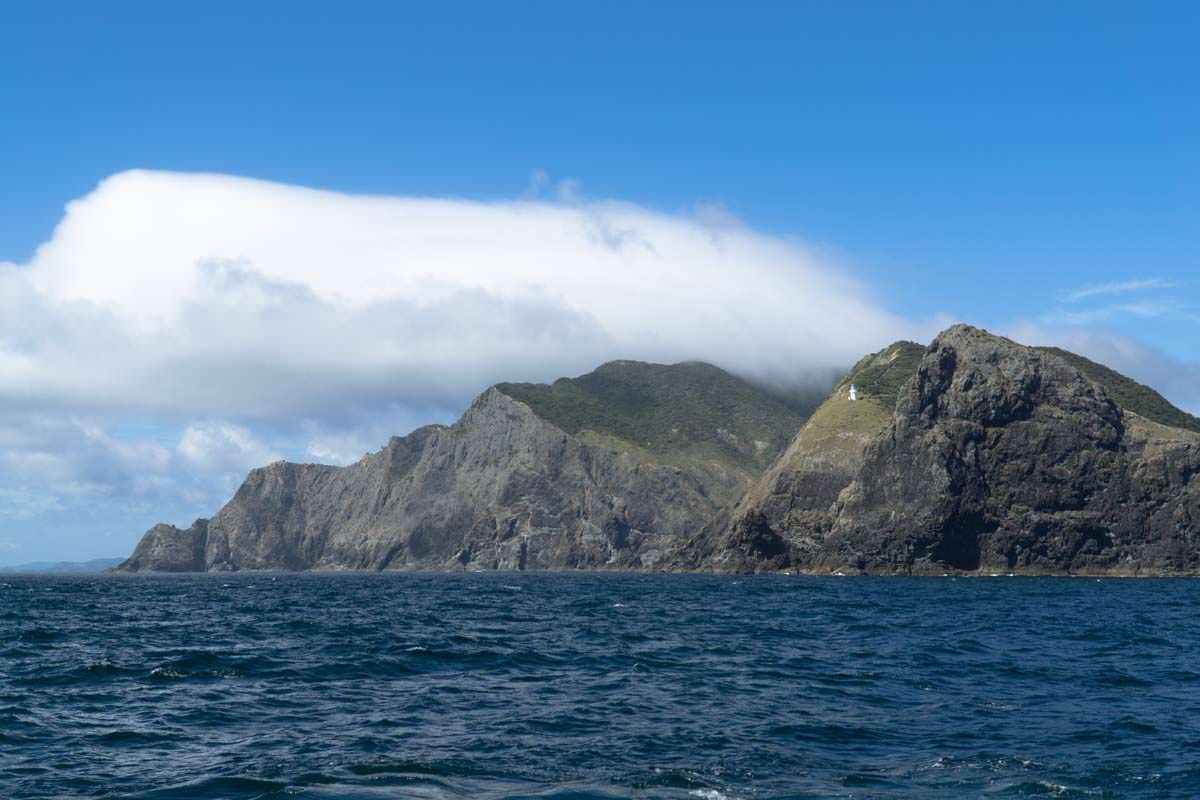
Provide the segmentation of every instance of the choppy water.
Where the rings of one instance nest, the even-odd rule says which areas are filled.
[[[723,578],[695,576],[543,575],[188,576],[184,577],[0,577],[0,798],[263,798],[733,798],[1196,797],[1200,789],[1200,580]]]

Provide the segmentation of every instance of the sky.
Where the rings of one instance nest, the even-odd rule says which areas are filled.
[[[1065,345],[1152,384],[1179,406],[1200,414],[1200,53],[1193,41],[1200,19],[1196,4],[830,3],[81,3],[37,2],[0,7],[0,563],[125,555],[148,526],[212,515],[251,468],[281,457],[344,464],[423,423],[452,421],[492,381],[577,375],[610,358],[707,359],[753,379],[784,385],[810,381],[900,337],[926,341],[950,322],[967,321],[1030,343]]]

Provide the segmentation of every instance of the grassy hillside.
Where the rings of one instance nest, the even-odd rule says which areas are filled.
[[[783,398],[700,361],[666,366],[632,361],[612,361],[579,378],[562,378],[551,384],[503,383],[496,388],[529,406],[540,416],[585,441],[631,452],[643,459],[682,465],[717,464],[753,476],[762,472],[781,454],[803,424],[804,433],[788,460],[816,457],[839,459],[856,457],[864,443],[883,429],[890,420],[901,386],[915,374],[926,350],[922,345],[902,340],[862,359],[847,373],[819,407],[813,397]],[[1121,406],[1162,425],[1200,432],[1200,419],[1173,406],[1157,392],[1093,361],[1057,348],[1037,348],[1058,355],[1105,388]],[[847,395],[851,382],[857,386],[859,401],[850,402]]]
[[[789,466],[794,467],[803,462],[816,458],[835,463],[849,462],[857,458],[866,442],[883,430],[891,418],[901,386],[915,374],[925,351],[924,347],[913,342],[899,341],[860,360],[846,375],[806,423],[795,446],[789,453]],[[849,401],[848,391],[851,384],[856,385],[859,400]]]
[[[870,397],[890,411],[895,406],[900,387],[916,373],[926,348],[916,343],[908,341],[898,341],[878,352],[864,357],[853,367],[839,385],[838,390],[847,389],[852,382],[857,386],[860,397]]]
[[[1038,347],[1041,351],[1051,353],[1065,360],[1091,380],[1103,386],[1113,399],[1123,408],[1160,424],[1200,433],[1200,419],[1174,406],[1155,390],[1137,382],[1103,365],[1068,351],[1054,347]]]
[[[695,362],[667,365],[630,361],[614,361],[575,379],[562,378],[551,384],[499,383],[498,390],[530,406],[538,415],[574,435],[591,442],[633,452],[643,458],[683,465],[711,462],[753,475],[762,471],[782,451],[803,422],[814,403],[784,399],[709,364]]]
[[[1121,407],[1160,424],[1200,433],[1200,419],[1174,406],[1155,390],[1087,358],[1056,347],[1038,347],[1037,350],[1053,354],[1063,359],[1090,379],[1101,385]],[[911,342],[898,342],[878,353],[865,357],[850,372],[835,391],[835,397],[839,392],[844,394],[851,382],[857,385],[860,397],[871,397],[890,411],[894,407],[900,386],[916,372],[926,348]]]

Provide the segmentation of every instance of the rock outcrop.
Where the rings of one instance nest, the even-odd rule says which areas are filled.
[[[1041,573],[1128,573],[1191,572],[1200,567],[1200,481],[1192,478],[1200,468],[1200,436],[1159,425],[1124,410],[1100,387],[1062,359],[962,325],[936,338],[913,380],[901,393],[892,424],[868,446],[859,476],[839,499],[837,519],[815,566],[850,567],[875,572],[941,572],[947,570]]]
[[[706,558],[714,568],[744,569],[754,561],[751,545],[775,551],[772,566],[799,570],[915,574],[953,571],[1040,574],[1171,574],[1200,572],[1200,435],[1154,422],[1120,406],[1103,387],[1056,353],[1026,347],[968,326],[956,326],[938,336],[927,349],[914,376],[899,390],[893,417],[862,451],[854,477],[821,516],[778,511],[789,502],[802,509],[815,492],[752,493]]]
[[[252,471],[233,499],[212,518],[183,531],[162,524],[148,531],[122,571],[436,569],[624,569],[900,574],[983,573],[1058,574],[1200,574],[1200,421],[1175,408],[1150,389],[1073,354],[1024,346],[962,324],[943,332],[926,348],[902,341],[859,362],[801,428],[802,412],[707,365],[656,366],[617,361],[585,377],[546,384],[502,384],[482,394],[456,425],[424,427],[345,468],[281,462]]]
[[[681,557],[681,564],[699,561],[725,572],[772,572],[809,561],[820,548],[834,521],[834,508],[839,494],[854,480],[863,464],[867,445],[890,423],[900,388],[914,375],[926,349],[916,343],[901,341],[863,359],[850,370],[806,422],[780,457],[736,504],[725,507]],[[850,387],[855,387],[855,400],[850,398]]]
[[[424,427],[347,467],[280,462],[252,471],[233,498],[210,520],[201,520],[185,531],[160,524],[147,533],[120,571],[469,569],[652,569],[678,550],[722,507],[746,491],[754,459],[771,462],[802,418],[772,396],[708,365],[636,365],[621,361],[602,374],[603,386],[622,396],[628,409],[620,416],[598,414],[596,422],[571,434],[498,387],[481,394],[456,425]],[[661,414],[647,381],[661,394],[664,385],[676,385],[682,393],[698,375],[720,383],[725,393],[706,399],[690,392],[691,414]],[[709,426],[675,446],[677,428]],[[510,385],[540,406],[536,385]],[[631,426],[644,440],[634,443],[620,437]]]

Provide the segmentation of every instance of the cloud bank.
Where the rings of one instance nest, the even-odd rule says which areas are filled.
[[[67,207],[65,219],[27,265],[0,265],[0,388],[9,399],[50,406],[279,421],[385,402],[416,406],[453,406],[497,379],[544,379],[584,371],[607,359],[708,360],[755,378],[788,382],[843,365],[896,337],[925,335],[931,330],[884,311],[861,285],[796,241],[762,235],[714,214],[669,215],[622,203],[479,202],[346,195],[223,176],[134,171],[118,174]]]
[[[281,456],[343,464],[424,422],[452,420],[476,393],[499,380],[544,380],[582,373],[609,359],[709,360],[753,379],[788,384],[822,378],[894,338],[927,338],[941,323],[916,324],[888,312],[846,270],[797,241],[754,232],[717,206],[671,215],[624,203],[586,201],[576,181],[560,183],[552,201],[537,200],[537,192],[508,202],[347,195],[219,175],[132,171],[113,176],[68,205],[59,226],[26,264],[0,263],[0,518],[8,530],[91,515],[76,527],[152,514],[181,522],[216,508],[248,468]]]

